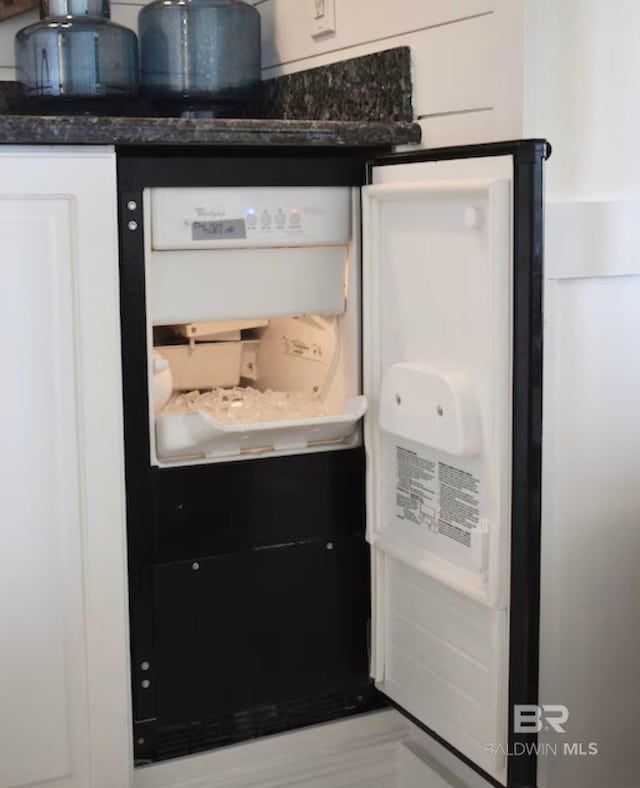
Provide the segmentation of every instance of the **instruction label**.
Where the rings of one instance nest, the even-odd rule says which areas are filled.
[[[429,459],[412,450],[396,446],[397,471],[396,494],[396,515],[399,520],[407,521],[427,528],[432,532],[452,540],[470,549],[472,534],[478,527],[480,520],[480,503],[481,481],[473,474],[452,464]]]
[[[308,343],[303,340],[285,336],[283,336],[283,348],[286,355],[292,356],[310,361],[323,363],[323,349],[321,345],[317,343]]]
[[[420,456],[417,453],[401,447],[397,447],[397,472],[398,476],[396,490],[397,515],[399,519],[426,526],[433,530],[436,522],[437,500],[437,468],[436,463]]]

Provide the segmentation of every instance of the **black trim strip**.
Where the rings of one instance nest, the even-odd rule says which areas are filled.
[[[514,295],[513,374],[513,438],[510,640],[509,708],[509,752],[514,753],[517,747],[529,748],[537,743],[537,734],[513,732],[513,709],[518,704],[537,704],[539,675],[540,565],[542,458],[543,331],[543,159],[516,155],[514,159],[514,204],[519,207],[514,213]],[[508,788],[535,788],[537,781],[537,756],[531,751],[527,754],[510,756],[508,762]]]
[[[322,149],[308,151],[293,149],[218,149],[214,151],[198,149],[152,149],[118,148],[118,168],[120,176],[120,189],[132,190],[156,187],[191,187],[242,186],[246,187],[311,186],[361,186],[364,182],[365,164],[368,159],[379,154],[381,149],[358,150]]]
[[[507,788],[535,788],[537,779],[537,758],[533,747],[537,742],[537,734],[512,732],[513,709],[516,704],[537,704],[539,672],[540,552],[542,453],[543,265],[543,162],[551,155],[551,146],[545,140],[531,139],[388,155],[367,163],[367,183],[371,183],[374,167],[434,161],[499,156],[513,157],[514,191],[514,281],[512,464],[512,490],[508,729],[507,753],[523,750],[531,754],[508,755]],[[391,703],[423,730],[495,785],[499,785],[463,755],[390,699]]]
[[[131,666],[133,705],[136,720],[154,718],[156,706],[155,694],[152,577],[153,533],[152,482],[150,472],[150,444],[148,428],[149,410],[147,380],[147,341],[143,225],[143,198],[141,186],[134,187],[118,160],[118,188],[120,294],[126,494]],[[141,685],[144,680],[152,682],[147,690]],[[137,229],[129,230],[129,222],[136,222]],[[146,672],[141,667],[143,661],[151,666]]]
[[[385,155],[367,161],[367,184],[372,183],[372,171],[374,167],[445,160],[505,156],[512,156],[516,164],[526,161],[535,162],[548,159],[553,151],[549,142],[543,139],[530,139],[496,142],[483,144],[419,150]]]

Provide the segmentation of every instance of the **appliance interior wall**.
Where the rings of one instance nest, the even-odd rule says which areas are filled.
[[[211,248],[194,248],[191,239],[183,240],[184,228],[160,225],[170,241],[154,248],[159,232],[153,206],[168,214],[173,200],[182,211],[191,191],[149,190],[145,204],[150,419],[152,463],[160,465],[218,461],[232,457],[321,450],[329,446],[343,448],[359,444],[359,422],[367,404],[360,394],[360,280],[357,245],[344,238],[345,230],[327,236],[329,243],[278,247],[221,248],[216,240]],[[166,394],[158,399],[157,361],[152,358],[151,350],[169,364],[173,379],[174,396],[165,405]],[[335,190],[343,200],[345,190]]]
[[[156,451],[159,462],[172,461],[179,463],[181,456],[197,455],[200,448],[204,459],[222,458],[227,454],[271,453],[276,448],[307,450],[308,446],[355,445],[358,438],[357,419],[340,427],[335,434],[329,432],[333,419],[341,419],[351,403],[359,403],[358,351],[342,316],[301,316],[238,322],[259,322],[263,325],[232,334],[218,334],[222,339],[192,343],[176,338],[176,327],[156,327],[153,332],[153,353],[169,364],[174,393],[158,413],[157,407],[168,395],[167,389],[151,415],[155,425]],[[216,443],[215,435],[204,433],[200,443],[194,433],[184,434],[180,445],[171,444],[172,431],[202,414],[242,431],[236,444],[222,434]],[[157,358],[152,362],[150,382],[150,406],[154,408],[157,375],[153,371]],[[298,419],[312,419],[316,421],[292,435],[289,426]],[[273,430],[262,430],[261,422],[272,422]],[[224,327],[229,323],[211,322],[207,328]],[[247,453],[241,441],[252,440]],[[249,434],[256,427],[258,431],[254,441]],[[279,424],[287,428],[279,435]]]

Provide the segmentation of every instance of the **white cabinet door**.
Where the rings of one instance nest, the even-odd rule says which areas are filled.
[[[117,258],[115,155],[107,149],[3,148],[0,152],[0,339],[2,366],[0,413],[2,444],[0,547],[0,788],[45,784],[51,788],[127,788],[130,772],[121,406]]]

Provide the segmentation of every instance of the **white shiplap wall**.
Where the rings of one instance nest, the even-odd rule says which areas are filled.
[[[561,0],[527,0],[526,97],[526,135],[546,135],[552,143],[554,151],[547,168],[547,193],[550,198],[560,200],[640,200],[640,103],[637,98],[640,69],[640,48],[637,44],[640,31],[640,3],[636,0]]]
[[[258,0],[256,4],[263,16],[263,61],[265,77],[285,74],[397,46],[411,46],[414,71],[414,109],[424,129],[425,143],[429,146],[520,137],[522,130],[523,106],[523,3],[519,0],[349,0],[336,0],[336,33],[319,40],[312,39],[312,0]]]

